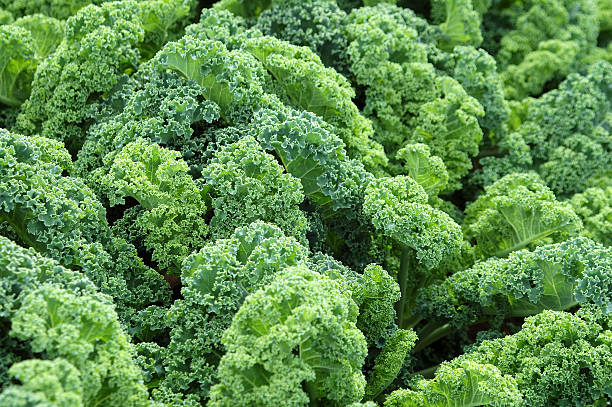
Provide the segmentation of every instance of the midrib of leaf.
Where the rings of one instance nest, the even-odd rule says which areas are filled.
[[[568,225],[568,222],[561,225],[557,225],[555,228],[547,229],[541,232],[534,234],[530,235],[522,234],[527,237],[521,239],[520,234],[514,224],[511,222],[503,211],[500,212],[506,221],[512,228],[516,234],[516,238],[520,240],[508,249],[500,251],[494,253],[494,256],[499,257],[505,257],[510,253],[514,251],[518,250],[524,247],[533,241],[538,240],[547,236],[555,232]],[[525,230],[530,230],[527,228],[522,228]]]
[[[565,310],[579,303],[574,298],[571,302],[564,306],[561,300],[561,296],[557,287],[555,280],[556,273],[549,272],[545,272],[544,280],[548,283],[554,294],[555,299],[557,304],[557,311]]]

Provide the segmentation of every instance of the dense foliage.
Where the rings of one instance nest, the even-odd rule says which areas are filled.
[[[612,0],[125,0],[0,0],[0,407],[136,407],[335,406],[339,407],[610,406],[612,397]]]

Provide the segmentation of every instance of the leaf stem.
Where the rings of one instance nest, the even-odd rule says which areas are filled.
[[[396,310],[398,319],[398,325],[402,328],[406,328],[405,323],[410,318],[407,318],[408,310],[413,296],[412,290],[409,290],[409,271],[412,260],[413,254],[409,248],[403,247],[401,252],[400,269],[397,277],[400,288],[401,297],[396,306]]]
[[[433,379],[435,375],[435,373],[439,367],[441,365],[435,365],[430,367],[413,373],[413,376],[417,375],[421,375],[422,376],[426,379]]]
[[[442,325],[434,328],[434,324],[428,323],[425,327],[427,330],[418,334],[420,339],[413,350],[413,353],[417,353],[433,343],[439,340],[448,335],[454,331],[454,327],[448,323],[445,323]]]

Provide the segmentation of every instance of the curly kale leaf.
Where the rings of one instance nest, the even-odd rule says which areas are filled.
[[[364,212],[371,217],[372,222],[376,229],[396,242],[403,248],[414,250],[418,261],[426,267],[431,269],[435,267],[458,251],[462,238],[461,229],[447,214],[428,205],[428,197],[423,187],[410,177],[399,176],[394,178],[382,178],[371,181],[367,188],[364,204]]]
[[[204,169],[202,174],[210,190],[214,215],[210,222],[213,238],[228,237],[237,227],[247,225],[256,220],[260,220],[278,225],[288,236],[292,236],[305,243],[305,233],[308,226],[306,218],[299,207],[304,199],[302,184],[290,174],[284,172],[284,168],[269,154],[265,152],[254,138],[247,136],[235,143],[222,147]]]
[[[2,405],[21,406],[23,402],[43,403],[64,401],[70,405],[86,405],[95,404],[101,406],[123,405],[137,407],[148,405],[146,389],[142,384],[141,372],[132,360],[132,349],[127,335],[121,328],[111,298],[98,292],[96,287],[81,273],[64,268],[57,261],[41,256],[32,249],[25,249],[5,238],[0,236],[0,325],[10,327],[4,334],[22,344],[27,344],[28,350],[12,347],[10,341],[3,351],[2,369],[6,359],[13,351],[12,366],[8,371],[21,385],[3,383],[0,399]],[[0,370],[0,375],[4,377],[6,373]]]
[[[612,186],[606,186],[598,187],[594,186],[587,189],[583,192],[575,195],[568,201],[576,213],[581,219],[584,225],[583,235],[588,237],[606,246],[612,246]]]
[[[511,253],[507,259],[492,258],[476,264],[472,268],[456,272],[441,283],[429,286],[419,293],[418,306],[419,312],[430,317],[447,320],[453,325],[461,326],[496,316],[525,316],[534,315],[545,310],[566,311],[578,305],[593,304],[601,308],[604,313],[612,312],[612,253],[609,249],[583,237],[579,237],[565,242],[537,247],[533,252],[523,250]]]
[[[484,193],[466,208],[463,227],[466,239],[472,239],[478,256],[485,258],[491,256],[504,257],[516,250],[549,241],[558,242],[578,233],[582,228],[582,223],[569,204],[557,201],[553,192],[543,184],[541,179],[535,174],[514,173],[507,175],[492,185],[486,188]]]
[[[367,350],[363,335],[356,326],[358,309],[349,294],[344,293],[339,283],[310,270],[303,265],[286,269],[268,285],[247,297],[222,339],[228,349],[219,366],[220,383],[212,388],[210,406],[222,406],[229,405],[246,406],[255,404],[270,406],[281,404],[289,406],[307,406],[313,403],[324,403],[331,406],[342,406],[361,400],[364,394],[365,382],[361,369]]]
[[[230,325],[234,316],[247,296],[271,281],[277,273],[287,267],[306,262],[308,251],[293,238],[284,236],[278,227],[261,222],[256,222],[248,226],[236,229],[230,238],[217,240],[186,258],[182,270],[182,300],[175,301],[169,312],[170,341],[164,357],[165,377],[161,387],[177,392],[195,394],[203,401],[207,398],[211,386],[217,382],[216,368],[225,349],[221,342],[222,334]]]
[[[106,220],[106,211],[97,198],[81,179],[62,176],[62,171],[70,169],[71,161],[68,153],[59,142],[41,137],[28,137],[0,130],[0,219],[8,224],[9,230],[16,235],[20,243],[56,260],[64,266],[79,269],[105,293],[111,295],[117,303],[122,322],[130,326],[136,322],[131,320],[149,305],[156,303],[163,304],[169,301],[169,291],[160,274],[145,266],[137,256],[135,248],[121,238],[113,234]]]
[[[523,398],[514,379],[510,376],[504,375],[495,366],[468,361],[443,363],[436,373],[436,377],[431,380],[420,380],[414,390],[399,390],[392,393],[385,401],[384,407],[462,407],[483,406],[506,407],[519,407],[524,406]]]
[[[582,308],[577,314],[555,311],[545,311],[527,319],[518,333],[497,339],[484,341],[459,359],[458,363],[465,361],[472,361],[481,364],[492,364],[504,375],[511,376],[515,379],[518,389],[522,394],[526,405],[537,407],[566,404],[580,406],[589,406],[605,400],[612,396],[611,382],[612,362],[612,339],[610,333],[610,315],[604,315],[595,310]]]
[[[208,227],[204,218],[207,208],[206,202],[208,198],[207,191],[201,184],[193,180],[189,174],[187,164],[179,159],[180,153],[163,148],[158,145],[142,140],[127,144],[114,158],[109,171],[102,179],[102,183],[106,188],[111,205],[123,204],[126,197],[133,197],[146,211],[136,219],[136,226],[146,235],[144,245],[152,251],[153,259],[158,262],[162,269],[169,269],[177,274],[181,264],[185,257],[194,250],[203,245],[208,234]]]

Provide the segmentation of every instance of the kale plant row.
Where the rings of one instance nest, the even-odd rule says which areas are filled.
[[[611,406],[612,389],[612,0],[0,0],[0,407],[470,407]]]

